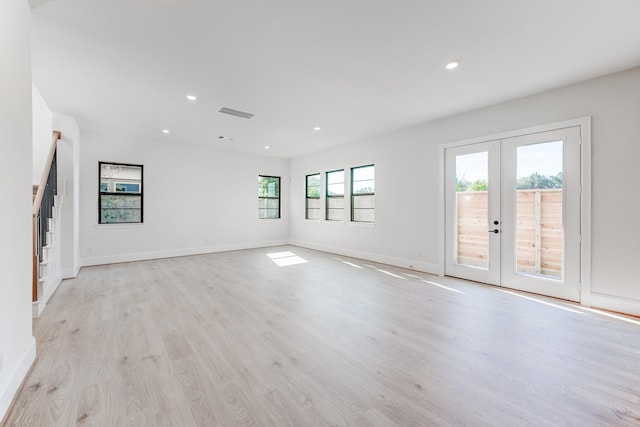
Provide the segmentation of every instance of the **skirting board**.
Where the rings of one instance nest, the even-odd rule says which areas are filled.
[[[32,302],[32,318],[36,318],[40,317],[46,306],[46,303],[43,301],[34,301],[36,302]]]
[[[438,275],[439,267],[437,264],[426,263],[421,261],[402,258],[356,250],[331,246],[296,240],[289,241],[291,245],[337,254],[380,263],[397,267],[409,269],[431,274]]]
[[[82,267],[128,262],[177,257],[229,251],[288,245],[289,240],[279,240],[241,243],[193,248],[173,249],[158,251],[144,252],[93,257],[83,258],[81,261]]]
[[[621,313],[630,314],[636,316],[640,316],[640,301],[632,299],[624,298],[602,294],[596,293],[592,293],[590,297],[590,306],[594,308],[600,308]]]
[[[74,267],[62,269],[62,278],[65,279],[69,279],[76,278],[78,275],[80,270],[80,266],[74,266]]]
[[[59,272],[52,279],[45,282],[43,288],[43,300],[45,304],[48,302],[51,297],[55,292],[62,281],[63,278],[61,273]]]
[[[8,379],[5,384],[0,384],[0,423],[1,425],[14,399],[36,358],[36,342],[34,337],[32,337],[18,364],[12,372],[8,375]]]
[[[43,285],[43,294],[42,298],[38,301],[32,302],[32,317],[36,318],[40,316],[44,310],[48,301],[55,292],[63,280],[63,276],[58,272],[55,277],[51,279],[46,281]]]

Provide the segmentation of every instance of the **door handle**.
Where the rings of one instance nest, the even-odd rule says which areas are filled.
[[[498,234],[500,231],[497,229],[492,229],[494,230],[490,230],[487,232],[492,233]]]

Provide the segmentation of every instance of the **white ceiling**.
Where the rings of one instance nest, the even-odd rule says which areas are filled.
[[[166,140],[179,144],[197,144],[289,158],[416,124],[640,65],[640,1],[634,0],[259,0],[33,0],[33,80],[54,112],[75,115],[82,130],[133,136],[141,140]],[[223,115],[216,111],[224,106],[257,114],[249,120]],[[450,59],[459,59],[462,65],[452,72],[443,68]],[[189,93],[199,96],[192,104],[184,97]],[[235,138],[233,142],[218,140],[219,135]],[[168,135],[161,134],[163,127],[172,130]]]

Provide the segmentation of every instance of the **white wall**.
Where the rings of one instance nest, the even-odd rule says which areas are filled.
[[[80,204],[81,265],[89,265],[282,244],[288,243],[289,211],[288,195],[289,179],[289,160],[246,155],[210,148],[159,140],[147,142],[104,134],[82,132]],[[137,164],[144,165],[144,225],[98,225],[98,161]],[[257,178],[259,174],[282,176],[282,220],[258,220]]]
[[[80,193],[80,130],[74,117],[54,113],[53,118],[54,129],[60,131],[62,136],[58,143],[57,161],[58,165],[58,189],[59,195],[63,196],[60,223],[62,234],[61,244],[62,248],[61,258],[62,278],[69,278],[76,277],[80,268],[80,230],[80,205],[79,201]]]
[[[35,358],[35,341],[32,336],[31,307],[31,258],[32,250],[31,235],[32,137],[32,106],[30,44],[30,9],[27,0],[2,0],[0,4],[0,57],[2,61],[0,68],[0,150],[0,184],[0,200],[3,206],[0,210],[0,296],[0,420],[4,417],[11,401]]]
[[[437,229],[429,225],[438,223],[438,212],[436,204],[423,202],[424,197],[429,197],[421,190],[433,183],[433,190],[437,190],[437,156],[431,158],[426,144],[414,144],[411,153],[401,154],[406,149],[399,146],[399,142],[418,138],[410,131],[404,131],[389,139],[383,137],[345,146],[341,148],[318,153],[291,161],[291,195],[292,199],[291,220],[291,241],[296,244],[426,271],[437,270],[438,248],[430,242],[437,242]],[[346,172],[345,207],[345,222],[305,220],[305,175],[320,172],[323,185],[325,180],[324,172],[343,168]],[[375,225],[350,222],[349,183],[350,168],[375,163]],[[407,168],[406,157],[415,164],[415,168]],[[322,214],[324,218],[324,201],[321,197]],[[432,208],[424,208],[430,204]]]
[[[38,90],[36,86],[32,84],[32,106],[33,118],[32,125],[33,147],[33,165],[32,184],[39,185],[52,142],[52,131],[53,115],[46,102]]]
[[[438,221],[442,197],[439,191],[438,181],[442,170],[439,159],[439,144],[588,116],[592,116],[592,305],[631,313],[640,314],[640,283],[635,265],[640,256],[640,225],[639,221],[640,199],[637,195],[637,164],[640,152],[640,67],[628,71],[417,126],[297,159],[291,160],[291,241],[295,244],[363,257],[402,266],[437,272],[441,263],[439,246],[440,226]],[[376,166],[376,225],[371,228],[304,220],[304,176],[308,174],[374,162]]]

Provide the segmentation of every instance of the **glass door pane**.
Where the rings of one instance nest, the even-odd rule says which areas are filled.
[[[516,229],[516,274],[530,275],[558,280],[562,280],[564,239],[563,212],[563,160],[564,142],[561,140],[549,142],[518,146],[516,150]]]
[[[500,167],[500,141],[488,141],[483,143],[447,148],[445,152],[445,250],[445,274],[452,276],[497,285],[500,281],[500,236],[500,190],[501,186]]]
[[[576,301],[580,301],[580,240],[581,214],[580,209],[581,151],[579,126],[534,133],[502,140],[501,245],[501,286]]]
[[[488,152],[484,151],[469,154],[457,155],[455,162],[456,186],[456,222],[457,226],[456,233],[457,238],[456,247],[456,264],[487,269],[489,265],[489,234],[487,230],[489,219],[488,174]]]

